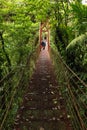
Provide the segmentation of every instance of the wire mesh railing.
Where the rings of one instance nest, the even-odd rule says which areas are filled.
[[[78,77],[69,67],[63,60],[58,52],[59,51],[53,51],[55,50],[51,49],[51,55],[53,60],[53,64],[54,64],[56,69],[55,69],[58,81],[60,88],[60,90],[64,97],[66,104],[67,111],[68,115],[67,115],[70,119],[72,123],[72,126],[73,130],[87,130],[87,84]],[[55,59],[54,57],[55,55]]]
[[[25,65],[23,66],[18,66],[15,68],[0,81],[0,130],[10,130],[14,129],[12,127],[16,113],[20,103],[22,102],[22,98],[24,93],[28,86],[28,83],[32,73],[35,66],[35,63],[38,56],[38,49],[36,49],[34,50],[30,53],[28,57]]]

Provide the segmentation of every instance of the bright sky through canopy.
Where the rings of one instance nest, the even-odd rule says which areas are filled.
[[[82,0],[82,4],[87,4],[87,0]]]

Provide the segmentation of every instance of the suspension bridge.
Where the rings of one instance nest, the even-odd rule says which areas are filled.
[[[38,56],[38,51],[34,52],[31,54],[29,56],[26,63],[26,66],[18,68],[16,68],[1,80],[0,83],[1,87],[0,88],[0,130],[35,130],[35,129],[40,130],[47,130],[45,129],[54,130],[86,130],[87,128],[87,107],[82,97],[87,98],[86,92],[87,88],[87,86],[62,60],[59,54],[57,54],[55,60],[57,64],[55,66],[56,70],[54,68],[53,62],[51,60],[50,56],[51,54],[51,58],[55,53],[56,52],[52,51],[50,53],[46,50],[42,50],[39,55],[34,72],[29,82],[29,78],[30,72],[29,67],[31,66],[30,61],[30,60],[33,55],[34,62],[36,58],[36,52]],[[8,122],[11,113],[11,109],[15,108],[15,103],[21,95],[23,93],[22,99],[23,97],[23,99],[18,110],[16,115],[14,119],[14,124],[9,128],[11,129],[7,128],[10,126],[9,121]],[[12,81],[14,81],[14,84],[11,84]],[[55,75],[54,71],[56,71],[57,71]],[[79,95],[79,94],[83,96],[79,96]]]
[[[58,52],[53,50],[53,48],[48,49],[50,48],[49,47],[44,50],[39,51],[38,47],[30,53],[26,61],[26,65],[24,66],[18,66],[16,67],[0,81],[0,130],[87,130],[87,104],[84,99],[87,99],[87,84],[84,83],[65,63]],[[35,65],[34,67],[34,63],[36,63]]]

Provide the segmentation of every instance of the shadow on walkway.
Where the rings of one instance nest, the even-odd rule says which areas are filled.
[[[16,117],[15,121],[14,130],[72,130],[71,127],[71,125],[67,114],[65,108],[65,103],[60,91],[59,90],[58,84],[54,73],[54,69],[52,65],[48,51],[44,50],[43,49],[40,53],[39,58],[37,62],[35,71],[29,84],[29,86],[24,98],[22,105],[21,105]]]

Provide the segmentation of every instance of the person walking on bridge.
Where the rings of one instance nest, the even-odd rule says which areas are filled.
[[[47,40],[46,42],[46,38],[45,36],[41,43],[41,45],[43,49],[44,50],[45,50],[46,44]]]

